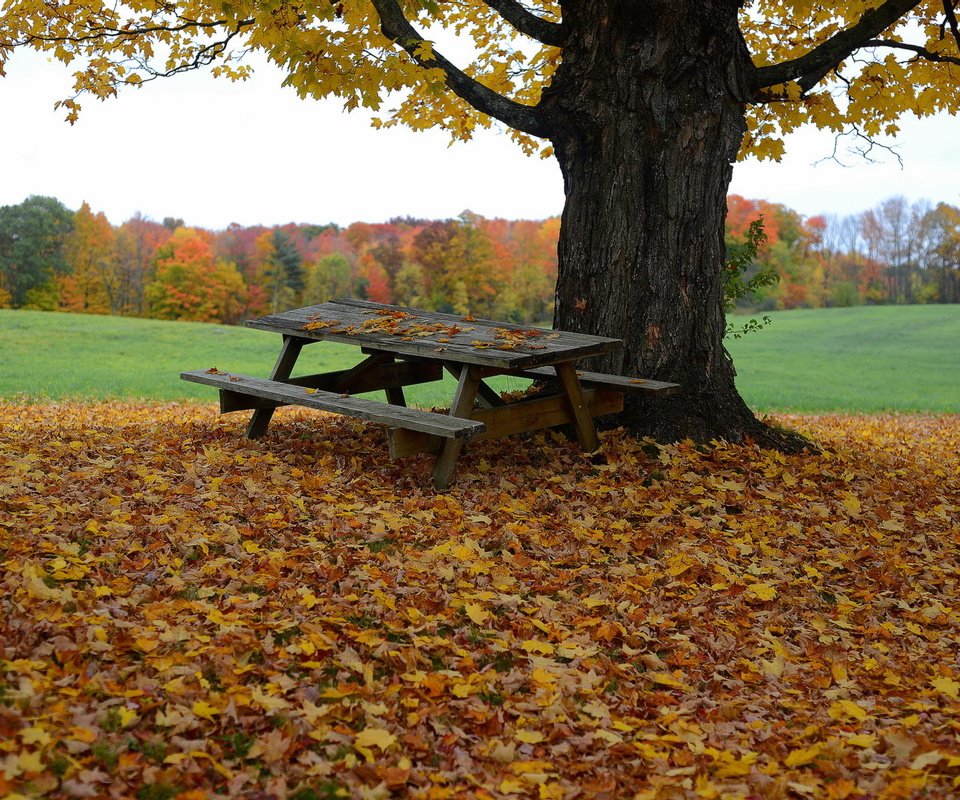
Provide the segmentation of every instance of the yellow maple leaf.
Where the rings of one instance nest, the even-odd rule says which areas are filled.
[[[862,508],[860,500],[853,495],[848,493],[843,497],[842,502],[843,505],[851,515],[856,515],[860,513]]]
[[[768,601],[777,597],[778,593],[775,587],[765,583],[758,582],[750,585],[746,590],[745,594],[762,601]]]
[[[158,640],[145,638],[146,637],[137,637],[134,643],[140,651],[149,653],[156,649],[160,643]]]
[[[740,777],[749,775],[759,754],[752,752],[747,752],[740,758],[736,758],[727,752],[727,758],[721,758],[716,769],[716,777],[722,778],[729,777]]]
[[[539,800],[559,800],[565,796],[566,791],[563,785],[557,782],[545,782],[538,785],[538,794]]]
[[[931,685],[937,690],[952,700],[956,700],[960,699],[960,682],[953,680],[948,677],[940,677],[931,681]]]
[[[19,754],[18,759],[18,767],[24,773],[38,773],[43,771],[44,767],[40,752],[30,751],[24,751]]]
[[[35,725],[22,729],[20,732],[21,741],[25,744],[39,744],[43,747],[52,741],[51,735],[40,726]]]
[[[820,754],[822,749],[822,745],[818,743],[806,748],[794,750],[788,755],[784,762],[787,767],[796,767],[808,765],[814,761]]]
[[[831,665],[831,674],[835,682],[839,684],[848,681],[848,672],[846,668],[843,664],[835,663]]]
[[[269,694],[258,687],[254,687],[251,693],[252,699],[255,703],[269,713],[272,713],[286,709],[290,706],[289,702],[282,696]]]
[[[557,680],[557,676],[547,670],[538,667],[533,670],[531,674],[532,679],[537,683],[542,684],[542,685],[555,683]]]
[[[851,700],[843,699],[835,702],[829,707],[828,712],[829,716],[833,719],[838,720],[844,717],[850,718],[859,721],[863,720],[870,716],[866,710]]]
[[[518,729],[515,733],[515,738],[523,743],[536,744],[544,741],[545,737],[541,732],[527,729]]]
[[[468,602],[464,605],[464,610],[468,617],[477,625],[483,625],[489,617],[489,612],[479,604]]]
[[[381,751],[385,751],[396,742],[396,736],[391,733],[387,730],[382,728],[365,728],[355,737],[355,744],[361,747],[368,748],[372,746],[378,747]]]
[[[555,647],[550,643],[537,640],[526,640],[521,643],[521,647],[529,653],[539,653],[545,655],[553,655]]]
[[[191,709],[194,715],[208,720],[212,722],[215,722],[214,716],[222,712],[202,699],[194,702]]]
[[[135,710],[124,706],[118,709],[118,714],[122,729],[129,727],[139,720],[139,716]]]
[[[646,677],[658,684],[686,690],[688,688],[685,684],[669,673],[648,673]]]

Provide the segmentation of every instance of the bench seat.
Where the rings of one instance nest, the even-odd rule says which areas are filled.
[[[252,408],[250,404],[233,402],[238,398],[253,397],[265,401],[259,407],[268,408],[290,404],[337,413],[391,426],[417,431],[449,439],[469,438],[483,432],[486,427],[483,422],[389,404],[358,397],[311,389],[282,382],[216,371],[195,370],[181,373],[181,379],[216,387],[221,391],[221,408],[226,411]]]
[[[680,391],[680,384],[601,373],[576,370],[581,384],[586,388],[588,386],[608,388],[627,393],[640,393],[656,395],[669,395]],[[542,367],[525,370],[522,376],[536,379],[549,378],[556,378],[556,370],[552,367]]]

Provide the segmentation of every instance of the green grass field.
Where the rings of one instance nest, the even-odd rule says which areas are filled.
[[[772,312],[773,324],[763,331],[728,343],[738,369],[738,386],[754,410],[878,412],[876,411],[960,412],[960,306],[907,306]],[[215,400],[214,390],[178,380],[181,370],[215,367],[228,371],[267,377],[279,348],[279,338],[262,332],[229,326],[0,309],[0,398],[51,400],[67,398],[106,399]],[[324,343],[305,349],[297,374],[350,367],[357,361],[357,349],[349,346]],[[447,384],[418,387],[408,393],[411,403],[427,406],[448,403],[453,391],[449,378]],[[525,382],[506,378],[497,388],[521,389]]]
[[[189,400],[216,401],[216,390],[178,379],[181,371],[214,367],[239,374],[268,377],[280,348],[280,336],[241,327],[185,322],[175,322],[103,316],[0,309],[0,398],[16,397],[33,401],[73,398],[94,399],[145,399],[165,401]],[[295,375],[351,368],[362,356],[356,347],[327,342],[305,348],[298,361]],[[423,384],[405,391],[409,403],[424,407],[449,405],[456,383],[447,375],[442,383]],[[530,384],[527,380],[503,378],[490,382],[500,390],[518,390]],[[383,400],[382,391],[368,396]]]
[[[804,310],[771,313],[772,325],[762,331],[728,343],[738,371],[738,385],[745,398],[755,410],[876,412],[883,411],[926,412],[960,412],[960,305],[933,305]]]

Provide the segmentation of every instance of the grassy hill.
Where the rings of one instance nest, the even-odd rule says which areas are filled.
[[[767,410],[878,412],[888,410],[903,411],[960,412],[960,305],[944,306],[900,306],[788,311],[770,314],[774,322],[768,329],[728,343],[738,371],[738,387],[753,408]]]
[[[774,321],[768,329],[728,343],[739,372],[738,383],[747,401],[757,410],[876,412],[886,410],[960,413],[960,306],[912,306],[790,311],[770,314]],[[20,397],[33,400],[142,398],[166,401],[189,399],[214,401],[214,391],[178,380],[180,370],[212,367],[267,377],[279,348],[279,337],[248,329],[215,325],[0,309],[0,398]],[[305,349],[299,373],[351,367],[359,355],[355,347],[326,343]],[[444,404],[452,396],[452,385],[440,388],[427,386],[410,392],[410,401],[422,405]],[[506,378],[499,388],[519,388],[524,382]]]

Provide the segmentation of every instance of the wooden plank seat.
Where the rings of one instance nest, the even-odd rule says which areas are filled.
[[[577,375],[581,384],[585,387],[601,387],[627,393],[640,393],[664,396],[676,393],[681,389],[680,384],[602,373],[577,370]],[[527,377],[535,379],[557,379],[556,370],[552,367],[541,367],[524,370],[520,372],[512,373],[520,377]]]
[[[347,415],[390,426],[419,432],[446,439],[470,438],[482,433],[486,427],[483,422],[426,411],[295,385],[289,383],[228,373],[197,370],[180,373],[181,379],[216,387],[221,392],[221,411],[225,412],[255,408],[271,408],[292,404]]]

